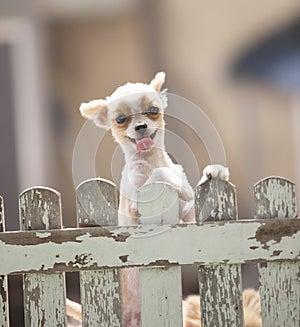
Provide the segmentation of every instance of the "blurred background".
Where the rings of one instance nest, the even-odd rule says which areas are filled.
[[[253,218],[253,205],[252,186],[260,179],[270,175],[282,175],[300,186],[300,0],[229,1],[221,2],[202,0],[181,1],[135,0],[58,0],[45,1],[29,0],[0,0],[0,91],[1,107],[0,130],[0,194],[5,198],[6,226],[8,230],[19,229],[17,199],[19,193],[27,187],[41,185],[53,187],[62,193],[64,221],[65,227],[75,226],[75,195],[72,174],[72,157],[75,141],[84,122],[78,111],[81,102],[107,96],[118,86],[128,81],[150,81],[157,71],[164,70],[167,74],[167,86],[170,91],[193,102],[206,113],[221,137],[226,155],[226,164],[230,167],[232,183],[237,187],[240,218]],[[96,175],[110,179],[115,175],[111,168],[111,155],[116,147],[110,137],[106,137],[97,156]],[[170,119],[168,123],[173,132],[177,131],[185,138],[196,155],[200,171],[210,162],[207,154],[178,122]],[[12,314],[12,326],[22,326],[22,316],[16,303],[16,314]],[[196,184],[200,174],[186,167],[187,173],[192,185]],[[196,292],[194,282],[185,284],[185,293]],[[21,286],[12,279],[9,284],[13,292]],[[251,278],[245,277],[245,286],[257,286]],[[254,274],[253,267],[245,270],[245,276]],[[71,290],[74,277],[70,278],[69,285]]]

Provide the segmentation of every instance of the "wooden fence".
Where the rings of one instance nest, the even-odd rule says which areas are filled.
[[[241,290],[241,264],[258,262],[263,325],[269,327],[281,326],[300,327],[300,219],[296,218],[297,214],[294,184],[282,178],[272,177],[261,181],[254,186],[255,216],[253,220],[238,220],[235,187],[227,182],[210,180],[196,188],[195,196],[197,224],[178,224],[178,192],[169,185],[159,183],[148,185],[139,191],[138,204],[141,226],[117,227],[118,193],[113,183],[100,179],[94,179],[83,182],[77,189],[77,217],[80,228],[62,229],[61,198],[59,193],[49,188],[37,187],[26,190],[19,197],[21,231],[5,232],[3,199],[0,200],[0,326],[8,326],[7,274],[23,274],[25,326],[66,326],[65,299],[65,283],[64,272],[80,271],[81,300],[83,311],[83,326],[121,326],[120,267],[140,267],[142,327],[162,326],[182,326],[181,302],[182,298],[181,281],[181,265],[194,264],[199,267],[199,283],[202,312],[202,326],[243,326],[243,316]]]

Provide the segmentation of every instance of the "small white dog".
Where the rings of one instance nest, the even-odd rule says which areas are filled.
[[[84,103],[80,107],[81,114],[86,118],[94,121],[97,126],[111,130],[116,141],[122,149],[125,157],[125,166],[122,173],[120,188],[119,225],[132,225],[138,223],[138,215],[136,203],[137,197],[137,190],[143,185],[157,181],[169,183],[178,190],[180,201],[179,217],[185,222],[195,221],[193,208],[194,204],[194,193],[181,166],[173,163],[165,150],[164,141],[165,124],[164,119],[164,111],[167,106],[167,91],[161,89],[165,81],[165,73],[159,72],[149,84],[139,83],[128,83],[118,88],[107,98]],[[201,182],[212,177],[218,177],[228,180],[228,169],[218,165],[206,167]]]
[[[86,118],[95,122],[97,126],[107,129],[111,129],[113,136],[122,149],[125,157],[125,166],[123,170],[120,186],[119,225],[133,225],[138,224],[137,197],[137,190],[145,184],[159,181],[168,183],[178,190],[179,196],[179,218],[185,222],[195,222],[194,207],[194,193],[181,166],[173,163],[165,150],[164,141],[164,133],[165,129],[164,112],[167,106],[167,91],[162,89],[165,80],[165,73],[159,72],[149,84],[139,83],[128,83],[120,87],[105,99],[95,100],[81,105],[80,112]],[[122,274],[122,289],[125,300],[123,307],[124,316],[123,318],[124,326],[140,326],[140,315],[138,289],[138,269],[131,269]],[[228,180],[228,169],[219,165],[205,167],[201,183],[210,178],[220,178],[224,180]]]

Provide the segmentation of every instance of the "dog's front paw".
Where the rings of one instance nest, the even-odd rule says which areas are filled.
[[[229,180],[229,170],[228,168],[221,165],[216,164],[216,165],[207,165],[203,171],[203,175],[199,183],[200,184],[204,183],[206,180],[211,179],[213,178],[222,180],[227,181]]]

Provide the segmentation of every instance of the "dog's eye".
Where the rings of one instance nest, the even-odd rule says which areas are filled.
[[[121,124],[120,125],[125,123],[128,119],[128,116],[124,114],[119,114],[121,115],[117,116],[115,120],[117,124]]]
[[[148,108],[147,113],[149,113],[151,115],[157,115],[159,112],[159,108],[154,106],[152,106]]]

